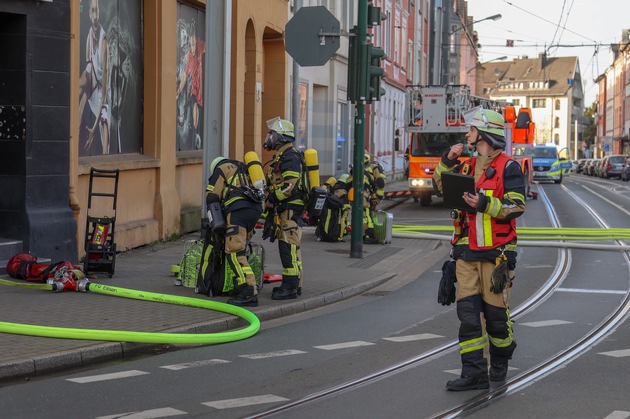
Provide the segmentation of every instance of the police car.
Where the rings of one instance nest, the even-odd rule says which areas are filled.
[[[552,181],[558,184],[562,182],[563,173],[568,173],[571,169],[572,164],[567,158],[562,158],[555,145],[538,145],[534,147],[530,147],[525,150],[525,155],[531,156],[533,161],[533,177],[534,181]]]

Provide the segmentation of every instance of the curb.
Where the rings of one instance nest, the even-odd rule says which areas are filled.
[[[0,380],[27,378],[68,369],[85,367],[113,360],[122,360],[129,356],[142,352],[172,349],[176,345],[160,344],[148,344],[128,342],[109,342],[104,344],[88,345],[82,348],[49,354],[26,359],[0,362]],[[274,319],[303,312],[341,301],[360,294],[370,289],[378,286],[395,277],[397,274],[385,273],[371,280],[320,295],[289,303],[281,306],[264,308],[258,311],[252,310],[261,321]],[[225,331],[243,326],[244,320],[233,316],[226,316],[208,322],[162,331],[168,333],[208,333]],[[203,346],[201,345],[187,345],[184,347]]]

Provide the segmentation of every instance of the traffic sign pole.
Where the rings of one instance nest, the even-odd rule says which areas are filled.
[[[367,45],[367,11],[368,7],[367,0],[359,0],[358,3],[357,35],[356,44],[359,50],[359,64],[358,68],[359,76],[358,97],[363,96],[363,100],[358,99],[355,108],[354,131],[355,140],[353,152],[354,156],[353,161],[353,179],[354,197],[352,205],[352,215],[351,226],[352,225],[350,258],[363,258],[363,211],[364,167],[363,160],[365,145],[364,146],[365,128],[365,97],[369,87],[369,80],[367,76],[367,57],[365,45]]]

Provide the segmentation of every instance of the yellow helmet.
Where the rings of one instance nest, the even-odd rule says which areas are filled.
[[[210,165],[210,173],[212,174],[217,166],[222,162],[222,161],[227,160],[226,157],[221,156],[214,158]]]

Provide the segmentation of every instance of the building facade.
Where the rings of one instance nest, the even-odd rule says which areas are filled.
[[[553,143],[560,149],[567,148],[570,156],[574,156],[576,149],[581,147],[583,127],[579,124],[584,111],[584,97],[578,57],[559,57],[549,58],[541,54],[536,58],[520,58],[507,62],[494,62],[486,65],[483,74],[483,95],[495,100],[510,102],[516,106],[531,108],[533,120],[536,124],[536,143]],[[576,130],[576,120],[578,125]]]

